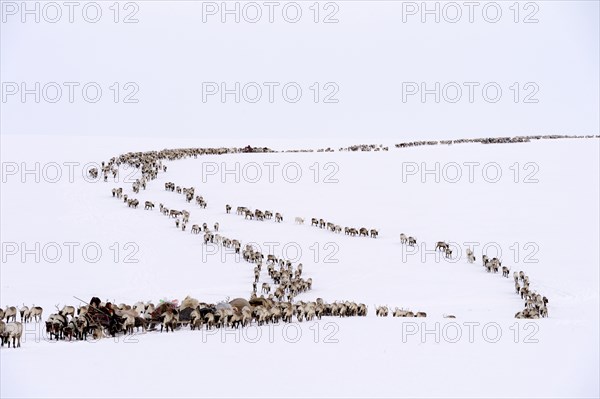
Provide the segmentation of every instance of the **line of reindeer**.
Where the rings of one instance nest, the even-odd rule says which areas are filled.
[[[273,213],[272,211],[268,210],[263,211],[259,209],[251,210],[247,207],[242,206],[238,206],[236,210],[236,214],[239,215],[244,216],[245,219],[261,221],[270,220],[275,217],[274,221],[279,223],[283,222],[283,215],[278,212]],[[226,213],[230,214],[232,207],[227,203],[226,208]]]
[[[530,289],[529,277],[522,271],[518,272],[514,271],[513,276],[516,292],[521,298],[525,300],[525,308],[515,314],[515,318],[536,319],[542,317],[548,317],[548,309],[547,305],[549,301],[546,296],[543,296],[535,291]],[[482,265],[488,273],[497,273],[502,269],[502,277],[509,278],[510,273],[510,268],[502,265],[502,261],[495,257],[490,259],[486,254],[482,254]],[[444,253],[446,258],[452,259],[452,250],[449,244],[444,241],[438,241],[435,246],[435,250]],[[401,244],[413,246],[417,243],[415,237],[407,237],[403,232],[400,236]],[[472,250],[467,247],[466,252],[468,263],[473,263],[477,260]],[[402,309],[395,309],[402,314]]]
[[[517,291],[526,302],[524,311],[516,313],[515,317],[547,317],[547,298],[543,297],[539,300],[540,295],[534,292],[529,292],[528,282],[523,288],[517,287]],[[253,212],[249,208],[241,206],[236,209],[236,214],[242,215],[247,219],[265,220],[273,218],[273,214],[270,210],[264,211],[257,209]],[[497,273],[501,266],[504,278],[509,276],[509,268],[501,265],[501,261],[496,258],[489,260],[485,254],[482,262],[488,272]],[[217,235],[211,234],[205,222],[202,227],[205,232],[205,242],[225,242],[225,246],[233,245],[238,254],[241,246],[237,240],[223,240]],[[356,236],[370,236],[374,238],[378,237],[378,231],[375,229],[344,227],[345,235]],[[341,233],[342,227],[331,222],[327,222],[323,219],[311,218],[311,225],[337,233]],[[194,188],[182,188],[168,181],[165,185],[166,190],[174,191],[186,195],[186,202],[191,202],[194,195]],[[452,250],[447,243],[441,241],[436,243],[436,249],[444,252],[446,258],[452,258]],[[401,243],[411,246],[416,246],[417,238],[401,233],[400,238]],[[467,261],[472,264],[476,259],[471,250],[467,248]],[[206,208],[206,203],[201,196],[197,196],[196,201],[202,207]],[[394,314],[411,314],[412,312],[396,308]],[[275,215],[275,222],[283,222],[283,217],[278,211]],[[295,224],[304,224],[304,217],[295,217]],[[184,221],[181,226],[184,231],[189,215],[184,214]],[[199,225],[193,225],[192,233],[200,233]],[[147,200],[145,209],[152,209],[155,205]],[[225,208],[228,214],[232,208],[228,203]],[[379,307],[382,315],[386,307]],[[142,180],[145,189],[145,179],[143,175]],[[218,222],[214,227],[218,232]],[[178,219],[175,224],[179,227]],[[139,180],[135,183],[140,184]],[[163,207],[161,203],[161,212]],[[154,171],[158,172],[159,168]],[[134,207],[138,205],[134,203]]]
[[[344,227],[343,229],[345,234],[353,237],[357,236],[362,237],[366,237],[377,238],[379,233],[377,229],[370,229],[363,227],[359,228],[349,227]],[[337,233],[341,233],[342,229],[341,226],[332,222],[327,222],[323,219],[311,218],[311,226],[318,227],[322,229],[326,229],[331,232]],[[300,217],[296,217],[295,220],[296,224],[304,224],[304,218]]]
[[[211,154],[218,153],[241,152],[241,149],[222,149],[193,149],[163,150],[163,152],[137,153],[138,157],[127,161],[131,164],[142,169],[142,178],[135,181],[134,186],[141,186],[145,189],[146,179],[154,179],[159,170],[166,171],[166,167],[160,163],[156,165],[156,158],[180,159],[184,157],[206,153]],[[547,317],[548,313],[547,306],[548,300],[535,292],[529,290],[529,282],[522,280],[524,287],[517,287],[520,281],[515,278],[515,288],[517,292],[525,301],[525,309],[514,316],[524,318]],[[257,209],[253,212],[249,208],[241,206],[236,209],[236,214],[242,215],[247,219],[265,220],[273,218],[273,214],[270,210],[262,211]],[[241,244],[236,240],[223,239],[217,234],[211,234],[205,222],[203,226],[205,243],[209,242],[226,243],[225,247],[232,244],[239,254]],[[489,259],[483,254],[483,265],[489,273],[497,273],[501,267],[504,278],[509,276],[510,269],[501,265],[501,261],[497,258]],[[378,237],[378,229],[344,227],[344,234],[352,236],[370,236],[374,238]],[[341,233],[343,227],[331,222],[327,222],[323,219],[311,218],[311,225],[337,233]],[[185,195],[187,202],[191,202],[194,196],[194,188],[184,188],[177,186],[172,182],[168,182],[164,184],[166,190],[174,191]],[[445,241],[436,242],[436,249],[444,252],[446,258],[452,258],[452,249]],[[414,247],[417,242],[417,238],[400,233],[400,243]],[[467,248],[467,259],[469,263],[474,263],[476,259],[472,251]],[[205,209],[206,203],[201,196],[196,196],[196,203]],[[250,147],[250,151],[244,148],[243,152],[271,152],[268,148],[255,150]],[[182,231],[184,230],[190,213],[183,215]],[[283,216],[277,211],[275,217],[275,222],[283,222]],[[304,224],[304,217],[295,217],[295,224]],[[199,225],[194,225],[191,233],[200,233]],[[153,209],[154,204],[146,200],[146,209]],[[394,314],[404,314],[404,309],[396,309]],[[228,203],[225,208],[228,214],[232,208]],[[137,199],[131,205],[128,201],[128,206],[137,207]],[[213,226],[218,232],[218,222]],[[179,227],[179,222],[177,218],[175,226]],[[113,191],[113,196],[120,194]],[[147,154],[152,155],[149,160]],[[164,207],[161,203],[161,212]],[[380,307],[383,313],[384,307]],[[179,211],[175,211],[176,216]]]

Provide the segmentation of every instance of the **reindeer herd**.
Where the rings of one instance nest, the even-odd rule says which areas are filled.
[[[294,265],[288,260],[278,258],[271,254],[265,255],[248,244],[243,248],[240,239],[232,239],[219,234],[220,225],[216,221],[210,229],[208,223],[194,223],[190,229],[191,234],[202,235],[204,245],[220,245],[242,255],[245,261],[254,265],[251,294],[248,301],[243,298],[212,304],[186,297],[180,306],[137,302],[133,305],[103,303],[99,302],[79,307],[66,306],[56,313],[49,316],[46,322],[46,330],[52,339],[85,340],[88,335],[99,338],[107,334],[132,334],[134,329],[153,330],[159,325],[166,332],[190,325],[191,330],[246,326],[252,323],[260,325],[282,321],[288,323],[295,317],[297,321],[319,319],[323,316],[366,316],[368,312],[366,304],[349,301],[324,302],[321,297],[314,301],[296,301],[296,296],[312,289],[312,278],[303,278],[303,264]],[[204,155],[218,155],[245,152],[274,152],[267,148],[240,148],[190,148],[126,153],[102,163],[100,168],[91,168],[88,172],[89,177],[98,178],[101,174],[105,183],[110,175],[116,178],[120,165],[128,165],[138,169],[142,174],[131,186],[134,195],[146,189],[148,183],[157,178],[159,173],[168,171],[163,162]],[[38,306],[26,307],[19,308],[20,322],[16,321],[17,307],[0,308],[0,343],[19,347],[24,323],[41,321],[43,309]],[[525,308],[516,314],[515,318],[536,318],[548,316],[548,299],[530,288],[529,277],[521,271],[513,273],[516,293],[525,301]],[[344,227],[321,218],[311,218],[311,226],[339,234],[343,231],[346,236],[378,238],[378,229]],[[238,206],[235,213],[247,220],[265,221],[273,219],[277,223],[284,222],[283,213]],[[183,195],[187,203],[194,201],[201,210],[208,207],[203,195],[196,195],[195,187],[184,187],[166,181],[164,190]],[[190,211],[169,208],[160,202],[159,209],[161,214],[175,220],[175,226],[185,232],[191,216]],[[490,259],[483,254],[483,265],[489,274],[502,271],[502,276],[508,278],[511,271],[496,258]],[[136,209],[141,201],[126,194],[121,186],[112,189],[112,197],[124,202],[129,208]],[[426,312],[416,312],[396,307],[392,313],[393,317],[427,317]],[[444,241],[438,241],[434,247],[448,258],[452,258],[452,248]],[[400,238],[401,245],[416,246],[417,238],[401,233]],[[94,321],[90,314],[110,314],[108,326]],[[390,311],[388,305],[375,307],[376,317],[387,317]],[[144,210],[153,211],[156,205],[153,201],[145,200]],[[467,248],[467,262],[474,263],[476,259],[472,251]],[[294,223],[301,226],[305,223],[304,217],[295,217]],[[233,207],[229,203],[225,207],[226,214],[230,214]],[[366,149],[388,150],[380,146]],[[348,150],[366,150],[363,146]],[[263,275],[270,281],[260,281]],[[443,316],[454,319],[453,314]]]
[[[159,330],[166,333],[188,327],[192,330],[211,330],[217,328],[232,328],[246,327],[254,323],[259,326],[272,323],[291,323],[295,318],[298,322],[320,320],[323,316],[340,317],[367,316],[367,305],[347,301],[327,303],[321,298],[308,302],[301,301],[293,303],[288,301],[278,301],[271,298],[258,297],[254,295],[248,300],[239,297],[231,301],[222,301],[215,304],[203,302],[187,296],[178,307],[175,302],[166,302],[156,305],[150,302],[138,302],[132,305],[122,303],[118,305],[107,302],[95,302],[94,297],[89,305],[84,305],[79,307],[67,306],[55,313],[50,315],[45,323],[45,330],[50,340],[78,340],[85,341],[90,337],[96,340],[108,335],[116,336],[118,334],[130,335],[140,331],[144,332]],[[3,335],[13,339],[13,347],[20,347],[20,338],[23,330],[21,322],[6,323],[2,322],[0,326]],[[98,323],[92,314],[106,315],[106,324]]]
[[[19,309],[13,306],[7,306],[4,310],[0,308],[0,345],[3,346],[7,343],[10,348],[11,339],[13,347],[20,347],[20,342],[23,329],[23,324],[33,320],[36,322],[41,321],[43,310],[41,307],[35,305],[30,308],[23,304],[23,306]],[[16,322],[16,316],[18,312],[20,317],[20,322]],[[6,318],[6,322],[2,321]]]

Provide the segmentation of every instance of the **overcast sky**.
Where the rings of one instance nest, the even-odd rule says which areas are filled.
[[[0,126],[3,134],[100,135],[200,138],[321,138],[392,139],[449,138],[531,134],[599,134],[599,9],[597,1],[585,1],[487,2],[426,2],[431,14],[423,13],[422,2],[367,1],[303,2],[227,2],[230,13],[223,13],[223,2],[164,1],[109,2],[79,2],[71,8],[62,2],[26,2],[32,13],[25,13],[22,2],[2,1],[1,50],[2,101]]]

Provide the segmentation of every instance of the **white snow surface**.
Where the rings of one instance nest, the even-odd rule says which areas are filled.
[[[599,397],[599,139],[536,141],[522,144],[429,146],[377,152],[234,154],[164,162],[169,168],[137,195],[124,180],[132,171],[121,169],[117,182],[88,182],[81,176],[85,163],[106,160],[121,153],[193,146],[265,145],[275,148],[319,148],[322,142],[238,143],[167,139],[82,138],[4,135],[2,141],[0,306],[42,305],[45,320],[58,304],[78,305],[94,296],[120,303],[192,297],[208,302],[250,296],[254,266],[227,253],[211,253],[190,230],[192,224],[219,222],[221,235],[259,244],[265,254],[273,242],[275,255],[281,256],[284,246],[292,259],[298,249],[305,276],[313,278],[313,289],[296,300],[351,300],[369,305],[368,317],[340,318],[325,317],[319,321],[211,332],[183,329],[170,333],[150,332],[94,342],[47,342],[41,323],[29,323],[20,349],[0,349],[0,397],[326,397]],[[515,320],[514,315],[524,303],[514,292],[512,274],[521,269],[530,276],[532,288],[549,298],[549,319]],[[378,228],[378,239],[338,235],[310,226],[310,217],[322,218],[344,226]],[[283,213],[284,223],[250,221],[234,214],[239,205]],[[375,304],[428,312],[426,319],[376,318]],[[420,253],[443,240],[461,244],[457,260],[450,262]],[[487,273],[481,265],[482,247],[487,244],[489,256],[499,256],[511,270],[510,278]],[[206,210],[163,188],[167,180],[195,190],[209,202]],[[158,212],[158,203],[192,212],[187,232],[177,230],[173,221]],[[404,176],[402,170],[416,165],[434,170],[436,161],[450,177],[437,183],[433,174]],[[135,211],[110,195],[112,187],[120,187],[142,203]],[[35,254],[9,253],[9,243],[47,249],[36,262]],[[417,237],[419,254],[412,254],[398,241],[400,232]],[[84,245],[92,243],[103,251],[95,264],[81,254]],[[477,242],[475,264],[466,263],[466,242]],[[35,174],[22,175],[23,166],[30,168],[40,162],[40,183],[35,183]],[[456,164],[461,165],[462,177],[457,183],[449,182]],[[239,162],[240,182],[231,174],[221,176],[221,169],[233,170]],[[61,165],[62,176],[55,183],[47,181],[54,178],[53,162]],[[503,173],[498,183],[489,182],[493,167]],[[64,162],[76,162],[72,182]],[[142,209],[145,199],[157,204],[153,212]],[[472,183],[465,162],[476,162]],[[63,250],[55,263],[50,262],[57,245]],[[78,243],[70,260],[66,243]],[[263,177],[252,183],[256,167],[260,166]],[[293,223],[296,215],[306,218],[304,226]],[[482,167],[495,162],[484,179]],[[231,215],[225,214],[225,203],[235,207]],[[296,169],[303,175],[292,184]],[[219,167],[217,175],[202,173]],[[261,280],[271,282],[263,269]]]

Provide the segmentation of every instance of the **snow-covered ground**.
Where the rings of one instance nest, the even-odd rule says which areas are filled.
[[[313,290],[299,296],[299,300],[351,300],[369,305],[367,318],[324,318],[319,321],[214,332],[181,330],[171,334],[152,332],[96,342],[47,342],[39,324],[29,323],[20,349],[0,350],[0,397],[81,397],[314,396],[599,397],[599,385],[599,139],[538,141],[524,144],[430,146],[375,152],[235,154],[167,162],[168,170],[133,198],[192,212],[187,232],[179,231],[172,220],[155,210],[131,209],[111,196],[112,187],[124,187],[131,197],[132,170],[121,170],[117,182],[89,182],[81,175],[92,164],[126,152],[195,146],[266,145],[275,149],[337,147],[339,143],[295,142],[222,142],[93,138],[1,136],[2,179],[1,194],[2,265],[0,271],[0,306],[43,305],[45,319],[58,305],[77,305],[93,296],[121,303],[191,297],[210,302],[251,294],[252,266],[231,254],[202,245],[202,238],[189,233],[190,224],[220,222],[220,234],[303,263],[305,276],[313,279]],[[535,321],[513,319],[524,303],[514,292],[513,279],[487,273],[481,265],[482,247],[512,269],[527,272],[533,288],[549,298],[549,318]],[[341,236],[310,226],[312,216],[345,226],[378,228],[379,239]],[[284,223],[250,221],[225,211],[225,204],[282,212]],[[427,319],[375,318],[375,304],[428,312]],[[184,196],[163,190],[168,180],[184,187],[192,186],[209,202],[206,210],[185,202]],[[454,261],[446,261],[433,251],[436,240],[457,243]],[[417,248],[411,251],[398,242],[400,232],[417,237]],[[466,247],[475,248],[476,264],[466,263]],[[306,219],[304,226],[293,223],[296,215]]]

